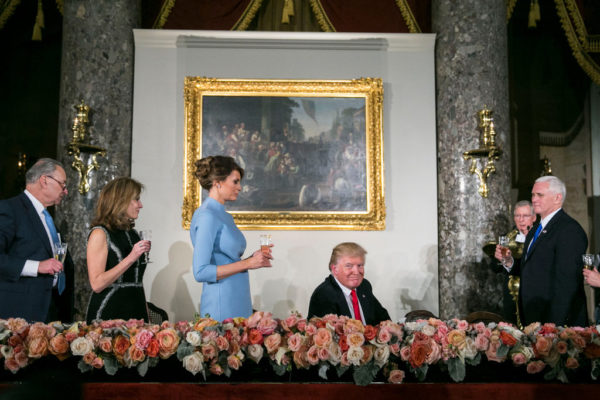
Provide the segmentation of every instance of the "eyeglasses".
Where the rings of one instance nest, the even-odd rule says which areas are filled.
[[[530,218],[533,216],[529,214],[515,214],[514,217],[517,219],[521,219]]]
[[[49,175],[44,175],[49,178],[50,178],[60,185],[62,190],[63,191],[67,190],[67,186],[66,181],[64,182],[62,182],[53,177]]]

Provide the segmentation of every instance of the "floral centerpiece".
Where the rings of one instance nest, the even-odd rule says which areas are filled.
[[[211,375],[228,377],[247,363],[257,363],[266,360],[276,374],[281,375],[293,369],[314,369],[322,379],[328,379],[328,371],[335,371],[338,377],[350,370],[355,384],[366,385],[378,377],[392,383],[402,383],[408,372],[418,380],[425,381],[431,365],[439,367],[455,382],[466,380],[467,365],[478,366],[481,362],[508,363],[515,368],[522,368],[530,375],[542,374],[545,379],[567,382],[570,372],[588,371],[590,379],[596,380],[600,372],[600,345],[599,326],[581,327],[558,327],[553,324],[531,324],[522,331],[507,323],[470,323],[456,319],[445,321],[433,318],[401,324],[386,320],[374,327],[343,316],[329,315],[308,320],[295,313],[284,319],[276,319],[270,313],[256,312],[248,318],[236,318],[218,322],[208,317],[159,325],[147,324],[140,320],[116,320],[66,324],[58,322],[29,324],[23,319],[0,320],[0,357],[6,369],[14,373],[43,357],[55,357],[60,360],[77,356],[79,368],[83,373],[100,368],[112,376],[121,368],[136,368],[141,377],[162,360],[176,357],[186,372],[206,378]]]

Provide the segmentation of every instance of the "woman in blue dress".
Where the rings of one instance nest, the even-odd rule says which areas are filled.
[[[272,258],[270,251],[265,253],[257,250],[248,258],[241,260],[246,247],[246,241],[230,214],[226,212],[224,204],[228,201],[235,201],[241,189],[241,180],[245,172],[231,157],[219,156],[210,156],[197,161],[195,174],[202,188],[208,190],[208,196],[194,213],[191,223],[190,234],[194,248],[193,259],[193,273],[196,280],[203,283],[200,307],[200,316],[208,315],[218,321],[235,317],[249,317],[252,313],[252,307],[249,282],[248,270],[272,266],[270,262]]]

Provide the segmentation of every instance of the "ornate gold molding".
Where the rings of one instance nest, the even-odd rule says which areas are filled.
[[[237,31],[245,31],[248,27],[251,22],[255,17],[262,4],[262,0],[251,0],[251,1],[241,16],[231,29]]]
[[[335,28],[329,19],[324,10],[320,1],[318,0],[310,0],[310,5],[321,28],[325,32],[336,32]]]
[[[153,29],[162,29],[166,22],[171,11],[175,4],[175,0],[164,0],[163,4],[159,13],[153,25]]]
[[[407,25],[410,33],[421,33],[421,30],[413,14],[411,9],[406,0],[396,0],[396,3],[400,10],[403,17],[404,21]]]

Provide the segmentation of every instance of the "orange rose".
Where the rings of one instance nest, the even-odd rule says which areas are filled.
[[[146,353],[148,357],[153,358],[158,356],[160,350],[158,341],[156,339],[152,339],[146,349]]]
[[[539,355],[544,356],[548,356],[552,347],[552,340],[546,337],[542,336],[538,336],[537,335],[536,340],[534,347],[535,352]]]
[[[50,339],[48,348],[49,352],[57,357],[62,360],[68,356],[69,344],[63,334],[59,334]]]
[[[420,342],[422,343],[417,343],[412,345],[410,355],[408,360],[413,368],[418,368],[424,363],[428,356],[431,349],[429,343],[424,343]]]
[[[365,336],[361,333],[355,332],[347,335],[346,340],[349,346],[352,346],[359,347],[363,345],[365,341]]]
[[[317,333],[313,336],[313,340],[315,344],[319,347],[327,347],[332,340],[332,336],[331,333],[328,329],[324,328],[318,328]]]
[[[365,328],[361,321],[360,321],[353,319],[349,319],[345,322],[344,327],[344,332],[347,334],[355,332],[358,332],[363,333],[365,329]]]
[[[161,358],[164,359],[168,358],[175,353],[179,344],[180,339],[176,331],[172,328],[168,328],[160,331],[156,335],[156,339],[159,345],[159,353]]]
[[[268,353],[271,354],[277,351],[281,343],[281,335],[278,333],[274,333],[270,335],[264,340],[264,344],[266,348]]]
[[[578,368],[579,365],[578,360],[572,357],[568,357],[565,363],[565,367],[569,369],[574,369]]]
[[[255,329],[251,329],[248,336],[248,340],[250,344],[262,344],[263,342],[263,336],[261,332],[259,330]]]
[[[113,343],[113,351],[115,355],[119,357],[123,357],[127,351],[130,346],[130,341],[126,337],[122,335],[119,335],[114,338]]]
[[[242,363],[238,356],[233,355],[229,355],[227,359],[228,366],[232,369],[237,370],[241,367]]]
[[[130,346],[128,350],[130,360],[134,362],[140,362],[144,361],[145,357],[144,350],[141,349],[136,346]]]
[[[369,362],[373,357],[373,351],[374,353],[373,347],[375,346],[371,345],[363,345],[362,348],[364,353],[362,358],[361,360],[361,364],[365,364]]]
[[[112,352],[112,341],[110,337],[103,336],[98,342],[98,348],[103,352],[108,353]]]
[[[34,358],[36,359],[40,358],[48,353],[48,342],[45,336],[38,336],[28,341],[27,351],[30,358]]]
[[[308,361],[306,349],[302,348],[298,351],[293,352],[293,359],[296,366],[296,367],[301,368],[308,369],[310,365]]]
[[[511,347],[515,345],[517,342],[517,340],[511,335],[507,332],[505,331],[501,331],[500,334],[501,341],[506,345]]]
[[[376,337],[378,329],[370,325],[366,325],[365,328],[364,336],[367,341],[371,341],[372,340]]]
[[[459,330],[453,330],[448,333],[447,337],[448,339],[448,343],[459,349],[463,349],[465,346],[465,331]]]

